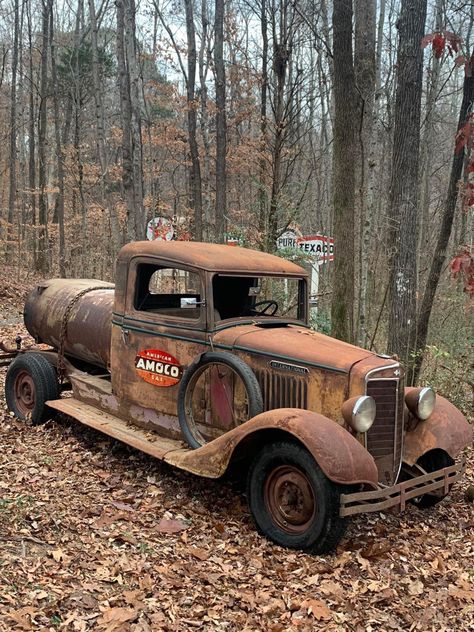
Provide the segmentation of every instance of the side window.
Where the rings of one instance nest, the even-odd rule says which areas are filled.
[[[139,264],[137,271],[134,307],[137,310],[168,316],[193,319],[199,318],[202,305],[200,277],[197,273],[177,268],[158,267],[151,264]]]

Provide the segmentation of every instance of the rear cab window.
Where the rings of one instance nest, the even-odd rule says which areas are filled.
[[[201,317],[201,309],[204,304],[202,293],[202,286],[199,274],[195,272],[176,267],[169,267],[148,263],[139,263],[137,267],[135,292],[134,297],[134,310],[142,312],[146,312],[167,317],[174,317],[195,320]]]

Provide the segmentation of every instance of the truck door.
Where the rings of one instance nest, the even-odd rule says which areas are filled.
[[[133,418],[141,417],[145,425],[159,425],[163,431],[169,430],[173,434],[179,427],[177,420],[177,395],[180,381],[183,373],[195,357],[207,349],[206,336],[205,276],[202,271],[146,257],[138,257],[131,260],[128,275],[124,315],[114,314],[113,340],[112,351],[118,355],[112,359],[113,366],[112,377],[114,390],[124,406],[128,406]],[[137,406],[144,410],[138,411]]]

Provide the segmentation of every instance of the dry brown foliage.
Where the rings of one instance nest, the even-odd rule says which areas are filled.
[[[431,510],[421,511],[412,506],[402,515],[383,514],[362,516],[353,521],[335,556],[318,557],[278,548],[255,532],[241,488],[232,481],[210,481],[176,470],[65,418],[34,428],[15,419],[7,412],[3,399],[4,368],[0,372],[2,399],[0,411],[0,630],[101,630],[111,632],[186,631],[194,629],[279,632],[312,630],[368,632],[377,630],[450,631],[472,630],[474,625],[474,513],[463,492],[474,480],[474,451],[469,451],[467,476],[446,501]],[[19,326],[0,327],[0,337],[13,339]]]

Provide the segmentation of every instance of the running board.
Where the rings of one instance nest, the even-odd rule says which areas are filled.
[[[183,442],[160,436],[152,431],[144,430],[121,419],[109,413],[71,397],[47,401],[48,406],[63,413],[96,430],[125,443],[158,459],[165,460],[165,456],[172,452],[180,451],[180,453],[191,452],[189,448],[185,449]]]
[[[180,469],[208,478],[217,479],[225,473],[236,448],[241,441],[258,431],[274,428],[275,422],[265,413],[256,417],[216,438],[197,449],[190,449],[183,442],[160,436],[157,432],[146,430],[73,397],[48,401],[47,405],[77,420],[82,423]],[[280,409],[283,421],[281,427],[291,433],[296,434],[289,423],[295,418],[295,413],[304,413],[295,409]]]

